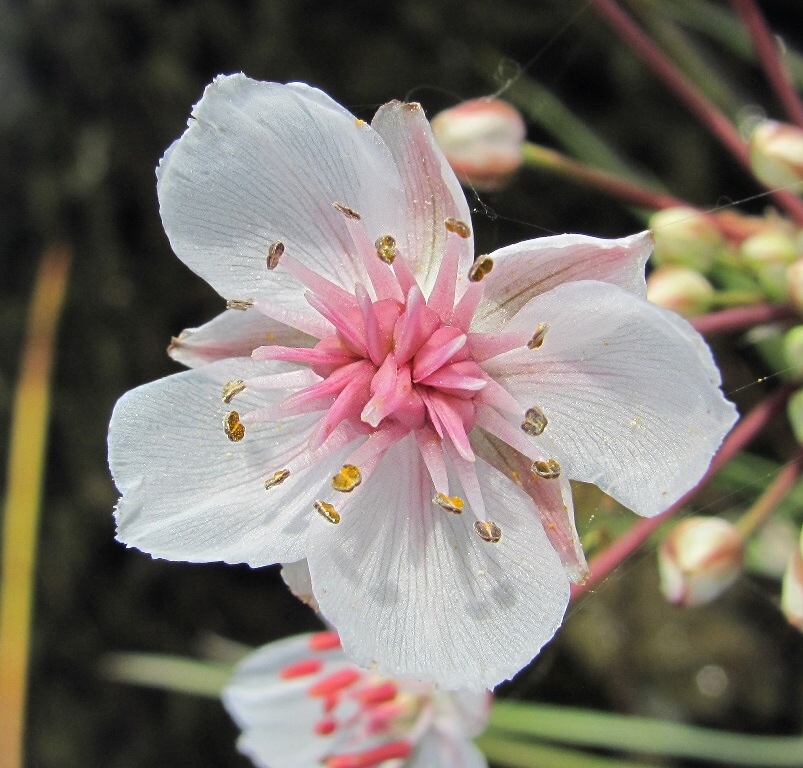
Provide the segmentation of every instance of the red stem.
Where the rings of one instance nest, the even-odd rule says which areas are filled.
[[[725,439],[712,460],[708,469],[697,486],[685,494],[665,511],[654,517],[641,520],[604,551],[590,561],[590,576],[583,584],[573,585],[572,592],[573,599],[593,589],[609,575],[651,536],[664,522],[681,509],[718,470],[749,443],[767,424],[777,411],[782,408],[793,391],[792,387],[782,387],[766,398],[741,419]]]
[[[713,312],[690,319],[692,326],[700,333],[704,335],[711,335],[719,333],[739,332],[750,328],[756,325],[790,319],[799,319],[800,315],[796,308],[788,304],[773,305],[769,304],[758,304],[749,306],[733,308]]]
[[[589,0],[617,33],[690,110],[752,175],[748,152],[744,142],[730,121],[711,104],[685,77],[670,59],[659,50],[654,42],[618,5],[615,0]],[[772,197],[799,223],[803,225],[803,202],[787,190],[771,190]]]
[[[781,62],[778,52],[778,45],[761,12],[754,0],[731,0],[731,4],[749,31],[756,53],[770,84],[790,119],[803,129],[803,103]]]

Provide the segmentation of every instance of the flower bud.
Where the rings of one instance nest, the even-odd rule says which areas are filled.
[[[799,310],[803,311],[803,259],[799,259],[787,267],[785,276],[788,296],[792,302]]]
[[[787,416],[794,435],[799,445],[803,445],[803,389],[799,389],[792,394],[787,403]]]
[[[788,234],[778,229],[768,229],[744,239],[739,248],[739,252],[743,260],[755,273],[763,289],[772,300],[783,301],[787,295],[786,271],[788,266],[796,260],[798,255],[796,244]]]
[[[781,609],[789,622],[799,630],[803,631],[803,558],[799,547],[792,553],[783,577],[781,593]]]
[[[662,307],[672,310],[685,317],[692,317],[706,312],[710,307],[714,293],[714,289],[706,278],[695,270],[678,266],[665,266],[653,271],[647,278],[647,296],[648,300]]]
[[[803,379],[803,325],[797,325],[788,330],[783,337],[783,351],[785,361],[796,379]]]
[[[705,273],[712,267],[715,255],[725,245],[723,237],[711,218],[690,207],[673,207],[656,212],[650,219],[649,225],[654,237],[655,247],[652,259],[655,265],[676,265],[689,267]]]
[[[717,517],[690,517],[680,522],[661,543],[658,553],[658,563],[662,592],[671,603],[687,606],[703,605],[714,599],[733,583],[742,570],[745,540],[734,525]]]
[[[749,146],[751,167],[757,178],[768,186],[775,187],[797,186],[797,191],[803,191],[799,185],[803,178],[803,128],[768,120],[759,124],[752,133]]]
[[[473,186],[478,190],[491,191],[501,189],[522,163],[522,147],[526,133],[526,126],[519,112],[508,103],[491,98],[482,98],[464,102],[435,116],[431,123],[434,136],[461,183]]]

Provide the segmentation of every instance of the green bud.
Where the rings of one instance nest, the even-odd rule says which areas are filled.
[[[710,217],[690,207],[677,207],[660,210],[652,216],[649,223],[655,242],[653,263],[659,266],[668,265],[686,266],[701,272],[708,272],[713,265],[715,256],[725,245],[722,235]]]
[[[693,269],[679,266],[664,266],[653,271],[647,278],[647,299],[658,305],[676,312],[685,317],[693,317],[704,313],[710,309],[714,295],[714,289],[705,277]]]
[[[799,193],[803,190],[803,128],[768,120],[759,124],[752,133],[749,146],[751,168],[757,178],[769,187],[791,187]]]

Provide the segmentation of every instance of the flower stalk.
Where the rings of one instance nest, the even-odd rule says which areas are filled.
[[[780,59],[776,39],[768,27],[759,7],[754,0],[731,0],[731,4],[750,34],[755,52],[774,91],[789,117],[803,129],[803,103]]]
[[[689,81],[670,59],[659,50],[652,39],[625,13],[614,0],[591,0],[592,5],[626,43],[655,73],[708,129],[744,168],[752,173],[747,149],[738,132],[728,119]],[[771,194],[778,204],[799,223],[803,224],[803,203],[793,194],[784,190],[771,190]]]
[[[726,333],[736,333],[745,331],[757,325],[795,319],[799,317],[797,310],[790,304],[779,304],[759,303],[748,306],[743,306],[724,309],[712,312],[694,318],[689,321],[695,329],[704,336]]]

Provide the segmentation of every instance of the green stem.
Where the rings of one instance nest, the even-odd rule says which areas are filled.
[[[501,736],[495,732],[480,737],[477,741],[477,746],[494,765],[510,768],[584,768],[655,768],[642,763],[636,763],[613,758],[597,756],[575,750],[556,747],[539,743],[516,741],[507,736]]]
[[[803,736],[761,736],[731,733],[679,723],[667,722],[642,717],[563,707],[497,700],[492,707],[489,729],[483,739],[502,741],[503,737],[525,737],[548,740],[576,746],[621,750],[631,753],[712,761],[734,766],[771,766],[775,768],[799,767],[803,762]],[[587,765],[584,761],[573,765]]]

